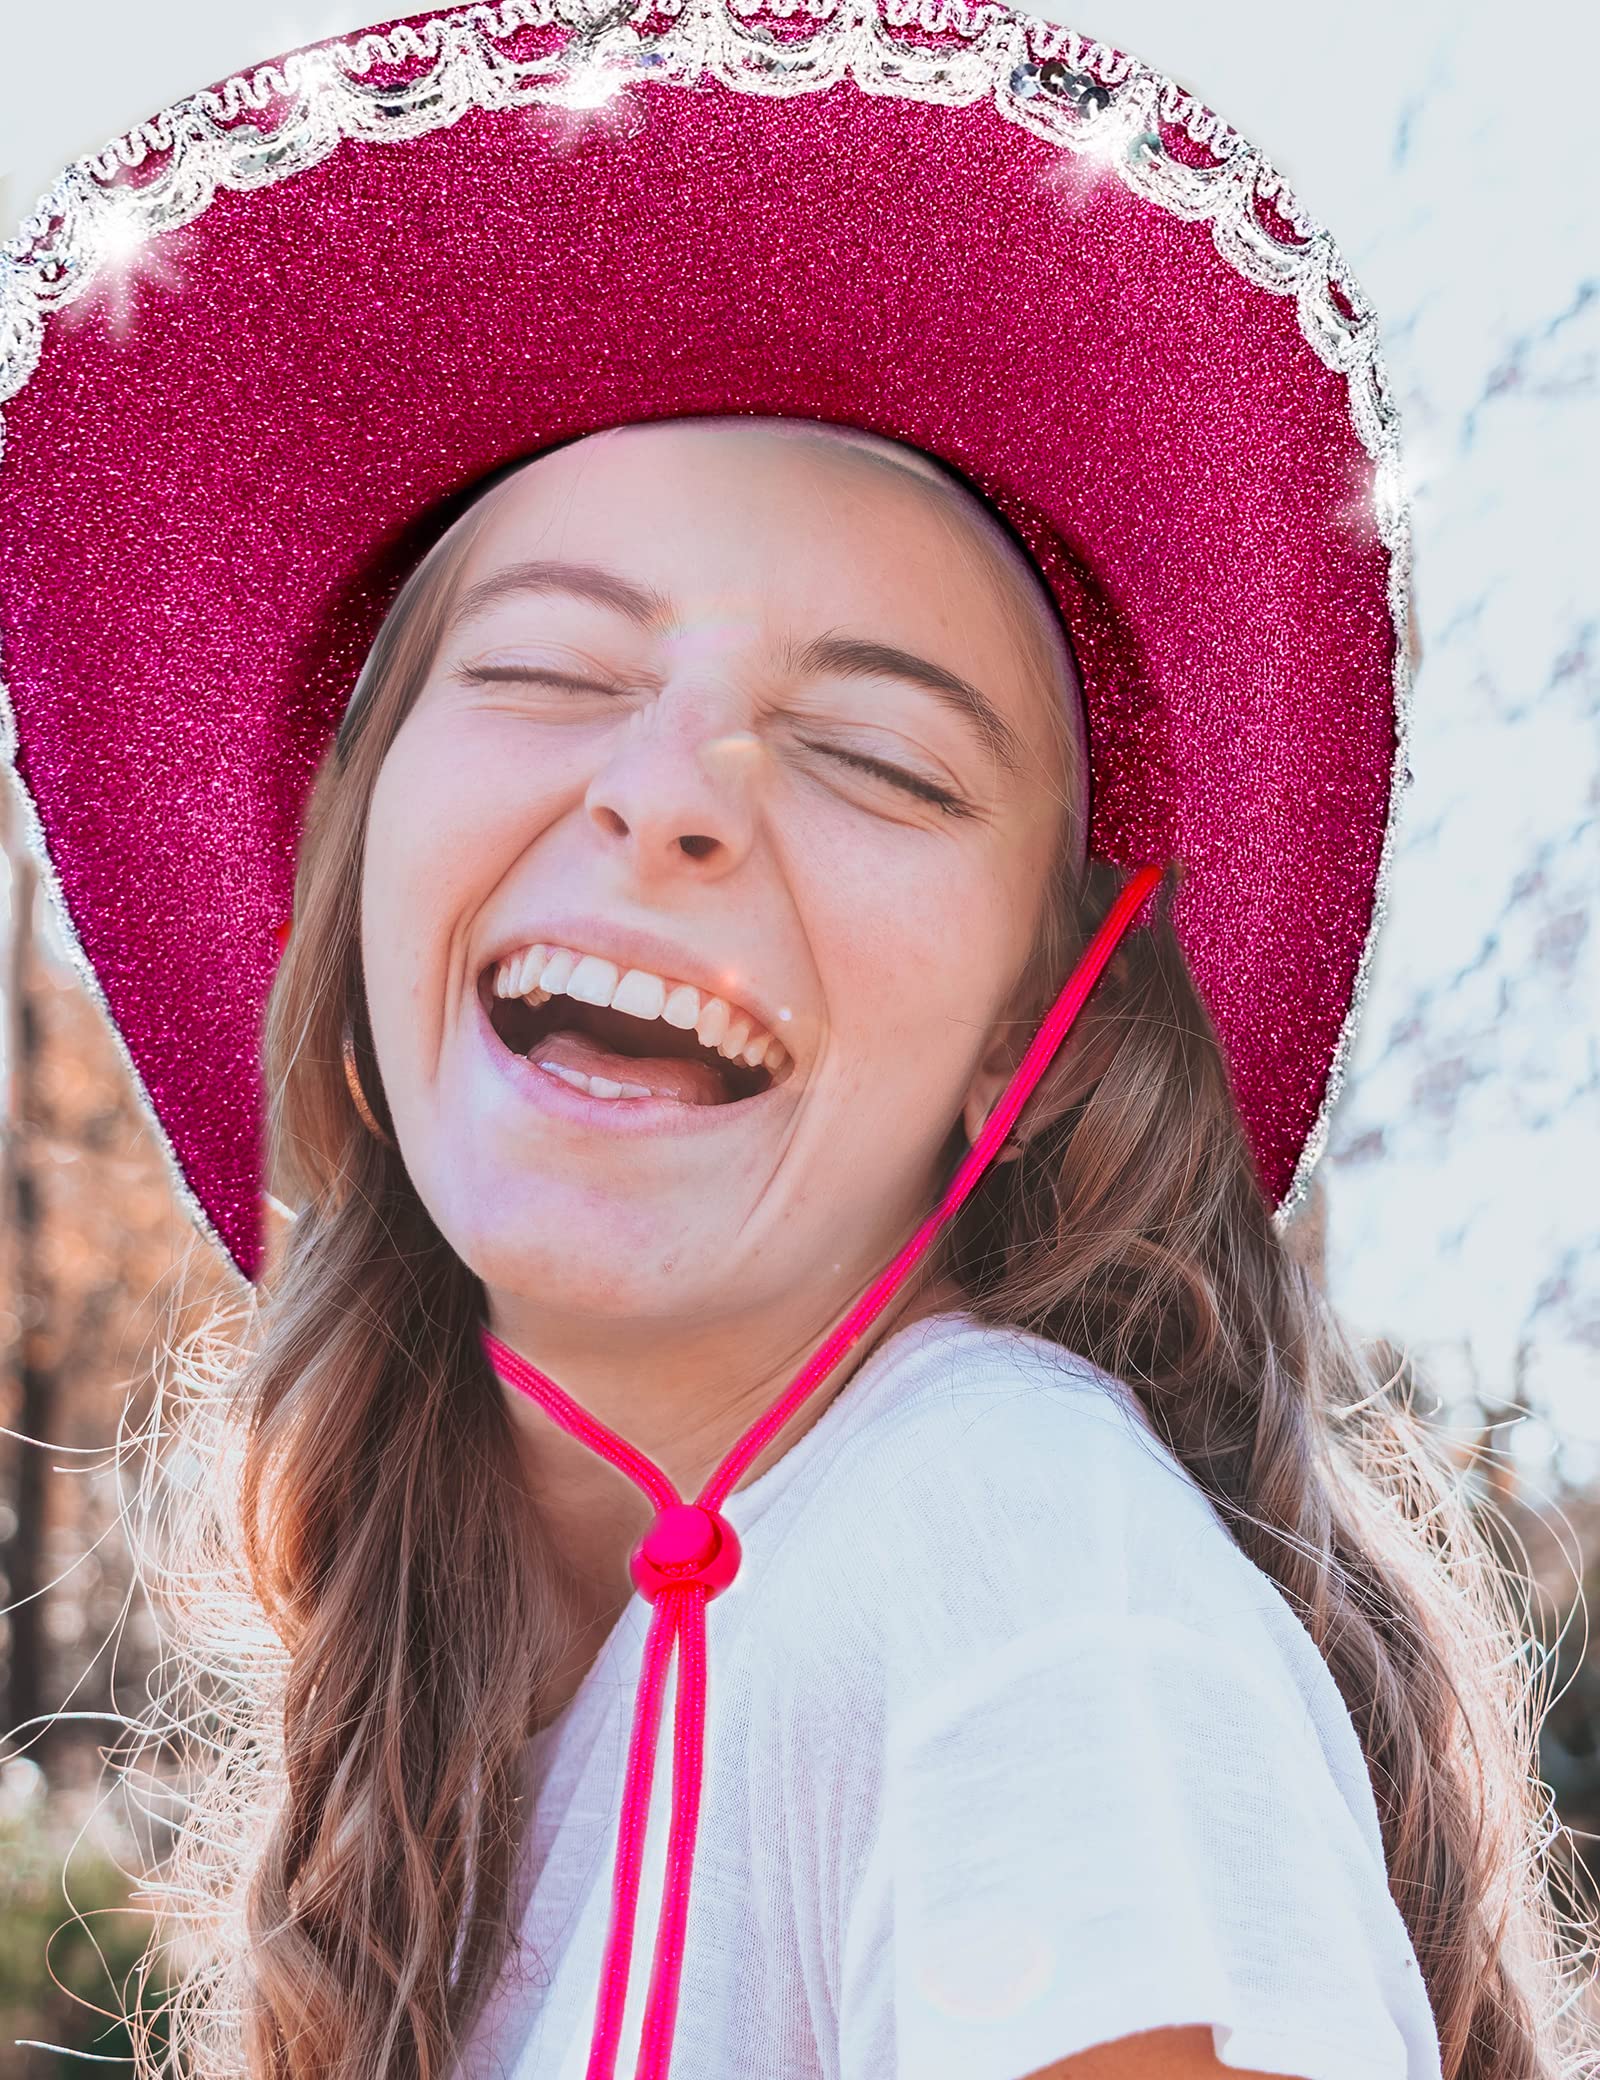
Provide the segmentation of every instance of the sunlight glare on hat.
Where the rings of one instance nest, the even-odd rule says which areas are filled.
[[[628,76],[624,69],[602,58],[584,60],[573,67],[551,98],[556,105],[578,110],[589,110],[607,106],[625,84]]]
[[[136,196],[109,188],[94,216],[86,286],[104,290],[111,333],[120,340],[125,337],[136,311],[136,288],[153,284],[171,292],[181,288],[181,279],[168,253],[159,250]],[[88,295],[62,306],[62,320],[69,324],[92,299]]]
[[[1116,177],[1123,164],[1139,146],[1140,137],[1114,107],[1106,110],[1060,150],[1039,178],[1042,185],[1076,206],[1107,180]]]
[[[596,132],[617,135],[631,135],[643,119],[636,97],[624,91],[641,76],[641,67],[613,46],[593,49],[574,59],[559,79],[554,81],[529,111],[541,118],[547,141],[559,155],[571,151]]]

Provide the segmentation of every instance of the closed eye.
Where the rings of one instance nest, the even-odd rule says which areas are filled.
[[[541,684],[609,695],[623,695],[629,690],[573,673],[561,671],[555,668],[523,664],[491,665],[464,665],[454,674],[461,682],[476,684],[511,683]]]
[[[975,813],[970,805],[948,790],[911,772],[869,755],[808,739],[799,739],[808,748],[873,774],[940,808],[941,812],[956,817],[970,817]]]
[[[975,814],[973,808],[950,790],[896,765],[853,750],[802,738],[805,747],[871,774],[936,807],[945,815],[968,819]],[[505,683],[533,683],[617,697],[625,695],[628,689],[551,667],[522,664],[495,665],[487,664],[461,666],[456,675],[463,682],[478,684]]]

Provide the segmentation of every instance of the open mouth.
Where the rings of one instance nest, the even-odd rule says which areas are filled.
[[[638,1016],[610,1005],[595,1005],[559,992],[536,1002],[521,996],[497,997],[492,967],[480,981],[480,994],[495,1034],[510,1051],[591,1095],[619,1101],[655,1098],[702,1106],[737,1103],[762,1094],[775,1083],[773,1071],[764,1064],[752,1067],[701,1041],[694,1029],[683,1029],[657,1017]]]

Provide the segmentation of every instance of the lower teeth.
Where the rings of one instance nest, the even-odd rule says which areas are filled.
[[[607,1099],[625,1098],[648,1098],[651,1094],[647,1088],[618,1082],[602,1077],[588,1075],[573,1068],[550,1061],[541,1061],[536,1065],[541,1069],[564,1080],[574,1087],[596,1097]]]

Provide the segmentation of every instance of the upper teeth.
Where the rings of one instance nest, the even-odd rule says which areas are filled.
[[[537,1005],[560,993],[590,1005],[612,1007],[642,1019],[660,1018],[681,1030],[693,1029],[702,1044],[751,1067],[765,1066],[774,1079],[788,1067],[791,1058],[780,1041],[725,999],[639,969],[622,970],[602,957],[537,943],[498,962],[493,993],[500,998],[522,997]]]

